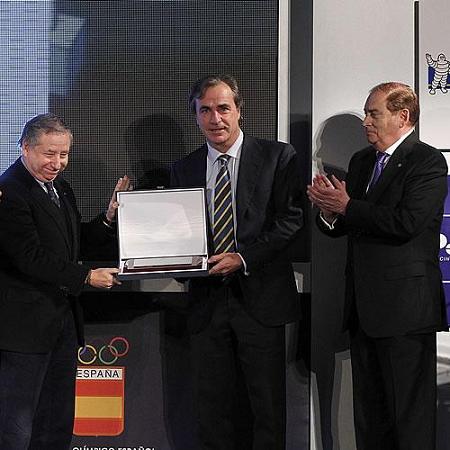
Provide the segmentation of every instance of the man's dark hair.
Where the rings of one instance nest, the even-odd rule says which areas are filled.
[[[70,129],[61,118],[51,113],[47,113],[38,115],[29,120],[24,126],[21,136],[18,142],[21,147],[25,142],[31,145],[36,145],[39,139],[42,134],[54,133],[69,134],[72,141],[72,133]]]
[[[216,86],[221,83],[224,83],[228,85],[233,93],[235,105],[240,111],[243,105],[243,100],[239,90],[239,88],[235,78],[230,75],[223,74],[221,75],[209,75],[198,80],[193,84],[190,91],[189,100],[189,107],[190,111],[194,114],[196,113],[196,100],[202,98],[208,88]]]

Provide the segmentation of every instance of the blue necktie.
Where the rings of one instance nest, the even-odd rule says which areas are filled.
[[[220,168],[216,180],[214,195],[214,222],[213,227],[214,249],[216,254],[235,251],[234,236],[234,227],[232,201],[231,182],[227,164],[230,157],[227,155],[220,155],[218,161]]]
[[[380,177],[385,165],[386,160],[389,156],[390,155],[384,152],[377,152],[377,158],[373,174],[373,176],[369,184],[368,190],[369,190],[374,187]]]
[[[45,182],[44,184],[47,190],[49,196],[52,202],[58,207],[60,207],[60,201],[55,191],[53,184],[53,182]]]

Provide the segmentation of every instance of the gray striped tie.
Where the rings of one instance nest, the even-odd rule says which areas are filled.
[[[214,243],[214,249],[216,254],[235,251],[234,236],[234,227],[232,203],[232,197],[230,177],[227,165],[230,157],[227,155],[221,155],[218,160],[220,167],[216,180],[214,196],[214,223],[213,227]]]
[[[47,190],[49,196],[51,200],[56,206],[60,207],[60,201],[55,191],[53,184],[53,182],[44,182],[44,184]]]

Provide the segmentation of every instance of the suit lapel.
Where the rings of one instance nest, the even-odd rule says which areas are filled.
[[[404,169],[405,165],[405,158],[412,144],[418,139],[414,132],[404,140],[389,159],[377,183],[367,194],[367,200],[375,202],[382,195],[394,179],[396,179]]]
[[[18,180],[28,188],[31,197],[40,208],[46,212],[50,220],[55,223],[56,226],[63,236],[69,250],[70,252],[72,243],[70,243],[64,216],[53,203],[48,195],[27,170],[19,158],[12,167],[13,171]]]
[[[251,201],[257,184],[260,177],[260,171],[262,170],[264,159],[264,154],[261,150],[257,141],[250,137],[244,136],[244,139],[241,151],[236,194],[236,201],[237,227],[239,231],[239,224],[243,223],[243,217],[249,206]]]
[[[78,221],[77,212],[72,204],[69,200],[69,196],[60,180],[56,178],[55,182],[55,186],[59,195],[62,206],[65,209],[62,211],[67,218],[67,225],[69,228],[68,232],[67,241],[70,242],[70,247],[72,259],[73,261],[76,257],[76,251],[79,247],[78,236]]]
[[[190,162],[190,167],[185,172],[187,180],[187,185],[193,187],[206,187],[206,178],[207,156],[208,151],[205,143],[196,153],[192,154],[192,158]]]
[[[191,158],[186,160],[188,165],[183,172],[186,178],[183,183],[183,187],[202,187],[206,189],[206,182],[207,160],[208,149],[206,144],[205,144],[191,155]],[[207,230],[208,248],[212,255],[213,247],[212,225],[211,223],[207,203],[207,199],[205,197],[207,226]]]
[[[371,177],[376,159],[376,149],[371,148],[362,160],[359,168],[356,172],[357,174],[357,178],[355,182],[353,187],[349,184],[349,189],[351,189],[351,195],[353,198],[360,199],[365,198],[366,194],[366,190]]]
[[[30,191],[31,195],[39,206],[48,214],[49,220],[53,221],[57,227],[60,232],[63,236],[67,246],[68,250],[71,251],[72,244],[69,240],[68,231],[63,212],[59,210],[57,206],[53,204],[49,197],[41,187],[36,183],[32,187]]]

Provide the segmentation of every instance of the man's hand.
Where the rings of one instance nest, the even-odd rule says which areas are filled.
[[[112,194],[106,214],[106,218],[109,223],[113,222],[115,217],[116,211],[119,205],[117,201],[117,192],[122,191],[126,191],[131,190],[131,181],[127,175],[123,177],[119,178]]]
[[[317,191],[327,189],[334,189],[334,187],[325,175],[319,174],[314,177],[312,185],[307,185],[307,193],[309,200],[321,210],[322,214],[326,220],[332,221],[336,215],[336,214],[331,211],[325,209],[323,206],[319,205],[320,201],[318,199],[319,193]]]
[[[240,269],[243,265],[241,257],[236,253],[221,253],[213,256],[209,258],[208,262],[214,266],[209,270],[209,275],[218,275],[225,276],[230,274]]]
[[[115,274],[119,273],[119,269],[115,268],[99,268],[91,270],[88,282],[92,287],[99,288],[110,289],[115,285],[119,285],[122,283],[116,278]]]
[[[308,185],[307,192],[308,196],[311,202],[320,208],[326,220],[332,219],[337,214],[344,215],[350,198],[346,191],[345,181],[341,181],[332,174],[331,181],[324,175],[320,174],[314,177],[312,185]]]

